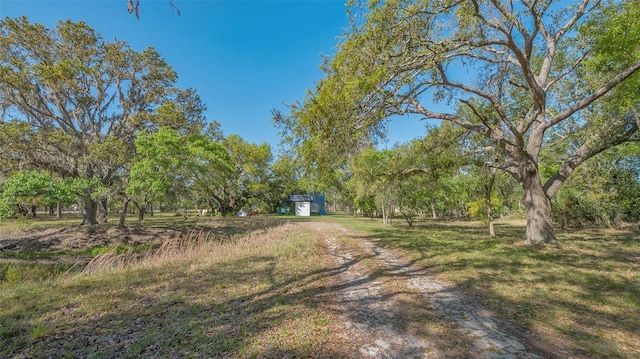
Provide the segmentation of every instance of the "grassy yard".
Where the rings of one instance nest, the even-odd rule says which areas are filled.
[[[42,274],[14,275],[12,280],[0,279],[0,358],[55,357],[123,357],[319,357],[349,357],[354,351],[335,310],[331,281],[335,271],[322,243],[308,230],[283,221],[333,221],[375,239],[378,244],[398,251],[432,274],[476,299],[522,329],[552,343],[563,357],[614,358],[640,358],[640,234],[635,230],[585,229],[558,232],[559,245],[531,249],[518,243],[524,232],[523,224],[498,223],[497,238],[489,238],[481,223],[427,221],[410,228],[401,220],[389,225],[367,219],[334,215],[321,217],[187,218],[159,214],[140,223],[131,218],[127,230],[108,226],[81,227],[73,218],[69,223],[50,222],[45,217],[35,222],[0,223],[0,237],[11,240],[13,232],[21,239],[0,252],[0,258],[16,268],[17,263],[32,270],[43,265]],[[91,263],[83,273],[52,271],[50,267],[81,258]],[[67,237],[76,238],[68,243],[44,245]],[[91,238],[95,241],[76,248],[60,246],[85,242]]]
[[[573,353],[592,358],[640,358],[640,253],[640,235],[637,230],[583,229],[558,232],[559,245],[539,248],[525,247],[518,242],[524,235],[524,224],[499,223],[496,229],[497,238],[489,238],[482,223],[429,221],[410,228],[403,221],[395,221],[391,226],[361,218],[331,217],[348,228],[366,233],[386,247],[398,249],[408,257],[417,261],[417,265],[431,270],[440,280],[455,284],[460,290],[472,296],[518,326],[537,335],[554,344],[568,355]]]
[[[274,228],[254,230],[251,234],[222,241],[207,239],[203,231],[189,231],[186,235],[168,240],[156,251],[152,251],[142,258],[132,257],[127,253],[104,253],[92,260],[90,273],[75,274],[42,281],[26,281],[0,287],[0,358],[52,357],[86,358],[121,357],[238,357],[344,357],[352,349],[340,334],[331,309],[325,306],[328,294],[324,289],[329,279],[330,265],[323,249],[309,231],[285,224]],[[226,222],[227,229],[233,232],[239,231],[240,220],[235,218]],[[120,258],[120,267],[112,269],[113,258]]]

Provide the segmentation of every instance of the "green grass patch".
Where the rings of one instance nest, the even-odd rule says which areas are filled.
[[[57,263],[40,263],[18,262],[10,262],[8,263],[0,263],[0,289],[4,290],[3,287],[15,285],[28,281],[41,281],[51,279],[59,276],[65,273],[74,272],[79,272],[79,268],[74,269],[73,264]]]
[[[0,220],[0,234],[21,231],[38,230],[56,228],[62,228],[80,224],[82,220],[78,212],[65,212],[61,220],[56,220],[54,216],[42,213],[38,213],[35,218],[27,217],[8,218]]]
[[[535,332],[564,350],[569,350],[587,357],[610,358],[636,358],[640,356],[640,298],[640,237],[637,232],[607,229],[588,229],[557,232],[559,245],[533,248],[520,245],[520,239],[524,237],[524,226],[498,222],[496,228],[497,238],[489,238],[487,229],[480,223],[427,221],[410,228],[398,220],[391,225],[384,225],[379,221],[343,216],[329,216],[324,219],[338,222],[348,228],[366,233],[384,246],[401,250],[420,266],[429,269],[441,280],[454,284],[462,291],[474,297],[520,327]]]

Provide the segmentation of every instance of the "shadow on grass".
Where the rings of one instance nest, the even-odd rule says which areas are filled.
[[[358,352],[352,341],[337,334],[344,326],[336,319],[344,313],[333,304],[337,293],[387,277],[403,278],[418,273],[424,268],[456,284],[457,288],[493,309],[514,325],[513,330],[523,333],[531,329],[556,346],[547,350],[564,349],[557,356],[634,358],[639,351],[640,321],[633,313],[639,312],[638,261],[630,262],[640,251],[635,240],[593,236],[594,240],[568,239],[559,247],[531,248],[520,246],[514,238],[521,238],[522,228],[505,225],[497,226],[498,239],[488,238],[483,228],[464,224],[428,223],[411,229],[401,226],[364,226],[379,245],[405,249],[414,258],[399,267],[377,270],[370,275],[353,281],[344,281],[339,276],[355,266],[374,258],[376,254],[356,256],[340,265],[281,275],[274,255],[257,255],[190,272],[176,265],[160,272],[156,269],[136,269],[123,278],[102,277],[92,281],[66,285],[64,295],[71,299],[68,308],[54,308],[47,304],[47,293],[42,293],[29,306],[40,308],[35,314],[18,307],[1,315],[0,323],[12,323],[0,329],[0,338],[8,343],[1,355],[99,357],[283,357],[344,358]],[[408,303],[403,313],[396,313],[404,329],[417,328],[453,357],[473,357],[464,340],[451,334],[453,329],[431,311],[428,303],[413,299],[413,293],[398,289],[380,296],[380,302],[399,297]],[[73,310],[84,303],[92,301],[103,308],[83,314],[83,310]],[[113,288],[115,282],[127,283],[124,288],[103,292],[103,288]],[[26,288],[13,299],[36,295]],[[41,323],[45,334],[35,336]],[[352,312],[351,320],[363,320]],[[380,325],[372,318],[371,325]]]
[[[18,307],[0,316],[0,321],[17,323],[12,331],[4,334],[7,345],[0,354],[51,357],[193,357],[336,358],[352,357],[358,351],[355,342],[341,335],[344,331],[344,323],[337,319],[345,313],[334,304],[337,293],[362,284],[370,284],[382,277],[411,275],[410,264],[382,271],[353,281],[345,281],[341,275],[375,255],[356,257],[337,266],[286,274],[279,273],[277,255],[255,255],[190,272],[178,266],[163,269],[143,268],[126,272],[126,278],[105,276],[65,284],[63,290],[68,302],[64,308],[55,308],[47,304],[46,293],[40,298],[31,300],[29,308],[39,308],[37,314]],[[430,337],[444,347],[451,345],[451,335],[431,333]],[[405,312],[403,326],[420,327],[426,324]],[[385,302],[391,298],[411,293],[399,291],[380,296],[376,301]],[[47,334],[34,339],[39,323],[45,325]],[[370,318],[369,326],[380,325],[380,318]],[[115,282],[127,283],[125,287],[113,290]],[[86,305],[100,306],[89,311],[82,308]],[[349,312],[355,322],[364,320]],[[401,275],[395,274],[401,268],[409,269]],[[423,302],[421,310],[428,311],[427,304]],[[471,354],[458,348],[456,353]],[[16,296],[29,295],[26,287],[25,292]]]
[[[489,238],[483,225],[464,223],[424,223],[412,228],[399,224],[384,226],[375,223],[367,225],[363,221],[351,225],[365,231],[381,245],[401,249],[417,260],[417,264],[442,279],[456,284],[457,288],[494,310],[502,317],[516,324],[516,331],[532,331],[565,352],[560,356],[627,358],[634,358],[640,356],[640,317],[631,313],[640,313],[640,239],[637,232],[600,229],[586,229],[558,232],[559,245],[555,246],[527,247],[519,243],[525,232],[523,227],[501,224],[496,226],[497,238]]]

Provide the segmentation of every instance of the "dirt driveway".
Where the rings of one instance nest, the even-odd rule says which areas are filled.
[[[324,222],[308,222],[299,224],[315,230],[322,239],[341,270],[336,286],[338,305],[343,314],[346,333],[356,343],[360,351],[355,355],[365,358],[524,358],[530,359],[556,357],[532,338],[514,334],[518,331],[509,324],[494,317],[493,313],[460,294],[451,286],[438,282],[424,270],[415,266],[412,262],[376,244],[375,239],[352,232],[337,224]]]

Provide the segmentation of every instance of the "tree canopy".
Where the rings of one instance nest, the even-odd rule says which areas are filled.
[[[63,178],[81,178],[93,180],[95,184],[108,187],[114,184],[114,176],[124,169],[133,154],[135,137],[139,131],[157,128],[161,125],[189,131],[200,131],[204,121],[202,114],[204,107],[195,91],[175,88],[177,74],[152,47],[137,52],[121,41],[107,42],[84,22],[59,21],[55,29],[49,29],[40,24],[30,23],[26,17],[0,20],[0,106],[3,112],[0,141],[2,162],[13,167],[19,162],[23,166],[48,170]],[[86,224],[97,223],[96,213],[101,200],[90,185],[83,199],[83,211]]]

